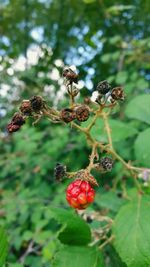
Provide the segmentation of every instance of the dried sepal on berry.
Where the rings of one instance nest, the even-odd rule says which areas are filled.
[[[30,100],[23,100],[23,101],[20,107],[20,110],[22,114],[27,116],[31,116],[33,111]]]
[[[101,104],[103,97],[103,95],[102,94],[98,94],[98,95],[95,100],[96,103]]]
[[[59,182],[61,182],[65,176],[66,174],[66,166],[63,165],[59,163],[57,163],[55,168],[54,169],[54,173],[55,179]]]
[[[96,89],[97,89],[98,92],[103,95],[107,94],[110,90],[111,87],[109,83],[105,80],[100,82],[99,82]]]
[[[76,115],[76,119],[81,122],[83,122],[87,120],[88,120],[90,113],[88,106],[84,105],[83,105],[76,107],[75,111]]]
[[[124,91],[122,87],[116,87],[114,88],[113,88],[111,92],[111,96],[113,100],[119,100],[123,101],[125,98],[125,96]]]
[[[94,176],[90,174],[88,175],[87,176],[87,181],[91,183],[89,184],[92,184],[94,186],[99,186],[98,182],[97,181],[94,177]]]
[[[66,109],[61,110],[60,115],[60,119],[65,122],[68,123],[74,120],[76,116],[75,117],[75,113],[74,110],[73,110],[69,108],[64,108]]]
[[[88,182],[92,185],[95,186],[99,186],[96,179],[95,179],[93,175],[91,175],[91,174],[88,170],[84,169],[82,170],[81,170],[77,173],[76,177],[77,179],[81,179]]]
[[[71,97],[76,97],[78,95],[79,91],[79,89],[78,89],[74,86],[71,87],[73,88],[68,88],[68,90],[67,90],[69,95],[73,96]]]
[[[95,191],[90,184],[86,181],[80,180],[82,179],[77,179],[68,186],[66,190],[66,197],[67,201],[71,207],[75,208],[76,209],[84,209],[88,207],[94,200],[95,196]]]

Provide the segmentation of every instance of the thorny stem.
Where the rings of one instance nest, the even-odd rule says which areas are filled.
[[[110,129],[108,121],[107,116],[105,112],[104,112],[100,115],[102,115],[104,121],[106,133],[107,133],[108,140],[109,146],[110,144],[110,149],[114,150],[113,149],[113,146],[111,133],[111,129]]]
[[[123,165],[131,174],[132,176],[133,174],[134,182],[139,191],[142,192],[141,186],[138,181],[137,179],[137,175],[134,171],[134,170],[137,171],[136,167],[135,166],[133,171],[133,166],[128,163],[117,153],[113,147],[111,132],[111,129],[108,122],[108,118],[106,114],[106,113],[103,112],[102,114],[105,126],[105,128],[107,135],[110,148],[109,153],[110,151],[110,155],[111,153],[113,157],[114,155],[114,158],[118,159]],[[138,169],[140,169],[139,167]]]
[[[104,112],[103,110],[105,107],[109,107],[111,109],[114,105],[110,104],[112,105],[102,105],[94,112],[95,114],[92,121],[91,122],[88,126],[89,127],[84,128],[78,125],[77,123],[73,122],[72,121],[70,125],[74,128],[85,134],[86,137],[88,142],[92,147],[92,151],[91,153],[89,166],[86,168],[90,171],[93,167],[94,169],[94,161],[96,154],[96,150],[98,146],[101,150],[101,151],[105,151],[113,156],[113,158],[121,162],[125,169],[127,169],[129,173],[133,176],[134,180],[134,182],[140,193],[141,192],[142,192],[141,186],[137,179],[137,173],[145,170],[150,172],[150,169],[147,169],[133,166],[129,163],[124,160],[116,151],[113,146],[112,136],[111,133],[111,129],[108,121],[108,117],[109,113]],[[90,132],[93,126],[95,125],[96,121],[99,117],[102,117],[103,119],[108,140],[108,144],[104,144],[95,140],[92,136]],[[43,112],[45,113],[43,114],[49,116],[52,120],[52,116],[55,120],[56,119],[60,116],[58,116],[59,112],[55,110],[52,109],[52,113],[47,111]],[[70,102],[70,106],[73,107],[74,105],[74,98],[72,94],[71,95],[72,89],[72,85],[71,83]]]
[[[137,172],[143,171],[145,168],[136,167],[125,161],[116,151],[113,146],[111,131],[108,120],[108,115],[103,111],[99,109],[96,113],[91,123],[87,128],[83,128],[73,122],[71,125],[75,128],[79,130],[85,134],[91,146],[93,147],[92,151],[91,158],[93,158],[92,154],[94,153],[95,146],[98,147],[103,151],[105,151],[109,153],[116,159],[121,162],[123,166],[127,169],[129,173],[133,176],[135,184],[139,191],[142,192],[141,186],[137,179]],[[109,144],[105,145],[100,142],[98,142],[91,136],[90,131],[91,129],[94,125],[96,121],[99,116],[102,116],[103,120],[104,120],[105,128],[108,139],[108,143]],[[92,166],[92,164],[95,165],[92,163],[90,163],[90,169]],[[146,170],[150,171],[149,169],[147,169]],[[89,169],[89,166],[88,167]]]
[[[92,121],[87,128],[87,131],[90,131],[94,125],[97,119],[97,114],[96,114],[93,119]]]
[[[92,152],[90,156],[90,160],[89,164],[87,168],[87,169],[90,173],[91,169],[95,168],[94,167],[94,160],[96,156],[97,156],[96,151],[98,145],[99,144],[95,142],[92,147]]]
[[[49,118],[52,122],[56,121],[60,121],[59,116],[59,112],[53,109],[49,109],[49,111],[45,110],[43,111],[43,115],[50,117]]]
[[[90,133],[87,129],[88,128],[83,128],[81,127],[77,124],[73,122],[71,124],[72,127],[77,129],[85,134],[87,138],[87,142],[88,140],[89,142],[92,146],[95,142],[94,137],[93,139]]]
[[[90,131],[95,124],[97,119],[100,115],[103,109],[103,105],[102,107],[101,105],[99,109],[95,111],[95,115],[92,121],[87,128],[87,132],[91,132]]]

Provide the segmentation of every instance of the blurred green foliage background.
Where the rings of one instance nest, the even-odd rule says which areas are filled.
[[[126,160],[131,160],[138,165],[149,167],[150,147],[149,142],[150,130],[148,126],[150,122],[150,92],[149,85],[150,75],[149,71],[150,67],[150,4],[149,0],[118,1],[104,0],[0,0],[0,7],[0,153],[0,223],[5,225],[9,234],[10,251],[8,257],[8,266],[16,267],[27,266],[33,267],[49,266],[54,252],[57,246],[56,235],[57,227],[49,213],[51,207],[68,207],[65,198],[65,189],[68,181],[58,185],[54,180],[53,170],[57,161],[66,164],[69,171],[77,170],[83,168],[87,165],[90,151],[83,136],[68,126],[53,125],[45,119],[35,126],[31,127],[32,121],[28,121],[21,131],[9,136],[6,130],[7,124],[23,99],[27,99],[36,94],[42,95],[51,105],[60,108],[68,106],[68,101],[62,79],[62,69],[64,65],[76,65],[79,75],[80,96],[79,103],[84,96],[90,96],[95,89],[98,82],[107,79],[113,86],[122,85],[125,89],[127,97],[125,102],[113,112],[111,125],[113,132],[114,144],[117,150]],[[105,189],[114,184],[115,179],[120,179],[126,174],[118,162],[110,175],[99,175],[95,174],[97,178],[101,179],[99,193],[95,203],[92,208],[99,210],[104,207],[108,208],[112,213],[116,212],[120,203],[116,196],[116,192],[123,190],[121,183],[114,195],[114,203],[111,207],[111,197]],[[95,130],[94,134],[103,140],[103,124],[99,130]],[[30,253],[26,253],[31,241],[35,249]],[[117,267],[109,262],[108,267]]]

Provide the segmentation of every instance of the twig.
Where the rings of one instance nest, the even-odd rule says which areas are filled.
[[[35,241],[31,240],[28,246],[26,251],[25,252],[20,258],[19,260],[21,264],[22,263],[23,264],[25,260],[25,259],[28,255],[34,251],[33,247],[34,243],[34,242]]]
[[[113,239],[114,241],[114,235],[113,235],[109,237],[103,244],[99,246],[99,249],[102,250],[108,243],[112,242]]]

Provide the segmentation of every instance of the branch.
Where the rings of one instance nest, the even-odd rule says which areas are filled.
[[[133,176],[135,184],[139,191],[140,192],[142,192],[141,186],[137,179],[137,172],[141,172],[145,170],[145,169],[146,168],[142,168],[133,166],[124,160],[116,151],[113,147],[112,137],[111,135],[111,131],[108,120],[108,115],[104,112],[101,113],[100,110],[98,111],[94,117],[92,122],[91,123],[87,128],[83,128],[73,122],[71,125],[75,128],[84,133],[89,141],[90,141],[90,144],[93,148],[92,153],[90,157],[91,162],[88,167],[88,168],[92,169],[93,165],[93,158],[95,147],[99,146],[102,151],[107,151],[107,153],[109,153],[116,159],[121,162],[123,166],[127,169],[129,173]],[[104,120],[105,128],[108,140],[108,144],[106,145],[104,145],[100,142],[95,141],[93,137],[91,135],[89,131],[93,126],[94,125],[96,120],[99,115],[101,115]],[[150,169],[146,169],[148,171],[150,171]]]

